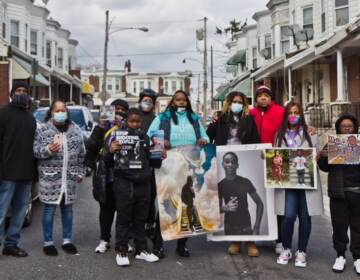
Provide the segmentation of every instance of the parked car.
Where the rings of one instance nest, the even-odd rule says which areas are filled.
[[[100,110],[96,109],[92,109],[91,111],[92,117],[93,115],[93,119],[96,123],[97,122],[99,115]]]

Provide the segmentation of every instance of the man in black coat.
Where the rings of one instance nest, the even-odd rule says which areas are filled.
[[[3,255],[9,255],[19,257],[26,257],[27,253],[22,249],[17,246],[20,239],[20,233],[24,221],[31,196],[31,185],[36,176],[35,159],[33,153],[33,145],[36,126],[36,121],[29,111],[30,97],[30,91],[27,83],[23,82],[16,82],[13,87],[11,93],[12,100],[10,104],[0,110],[0,243],[6,237],[4,242]],[[10,224],[5,234],[4,227],[5,219],[10,206],[12,206]]]

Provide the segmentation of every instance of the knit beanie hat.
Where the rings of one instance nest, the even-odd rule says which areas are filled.
[[[123,107],[126,111],[129,110],[129,106],[128,102],[122,99],[117,99],[113,101],[112,101],[111,105],[114,106],[118,106],[116,105]]]
[[[141,102],[144,97],[146,97],[146,96],[151,98],[154,104],[156,103],[157,95],[158,95],[154,90],[150,89],[144,89],[140,94],[139,99],[139,103]]]
[[[270,88],[264,85],[263,85],[259,87],[258,87],[256,91],[255,100],[260,94],[264,93],[268,94],[271,98],[273,100],[274,98],[273,93]]]
[[[12,97],[17,89],[22,87],[27,89],[27,92],[29,96],[30,94],[30,89],[28,83],[27,83],[23,81],[15,81],[13,84],[12,91],[11,89],[10,96]]]

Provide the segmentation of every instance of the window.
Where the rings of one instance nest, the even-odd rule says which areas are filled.
[[[290,48],[290,40],[289,36],[286,36],[287,33],[289,28],[287,27],[289,26],[281,26],[281,54],[288,53]]]
[[[335,0],[335,4],[336,22],[336,26],[341,26],[346,24],[349,23],[349,0]]]
[[[137,93],[137,84],[135,80],[133,83],[133,92],[136,93]]]
[[[46,41],[46,65],[50,67],[52,67],[51,58],[52,54],[51,49],[51,41]]]
[[[308,7],[303,9],[303,29],[306,30],[313,31],[313,9],[312,7]],[[314,37],[312,36],[308,39],[312,39]]]
[[[180,83],[180,88],[179,86],[180,90],[184,90],[184,82],[182,81],[178,82]]]
[[[167,93],[169,92],[169,82],[167,81],[165,81],[165,88],[164,92]]]
[[[322,33],[326,31],[326,25],[325,10],[325,0],[321,0],[321,31]]]
[[[41,46],[42,50],[42,56],[44,59],[45,55],[45,34],[43,31],[42,36],[42,42]]]
[[[31,46],[30,51],[31,55],[37,55],[37,31],[33,30],[31,30],[30,40],[31,44]]]
[[[177,89],[177,85],[176,81],[172,81],[172,85],[171,86],[173,94]]]
[[[275,30],[273,27],[272,32],[272,42],[273,40],[272,45],[272,56],[274,57],[276,56],[275,51]]]
[[[111,83],[108,83],[107,87],[108,89],[108,91],[112,91],[113,88]]]
[[[58,48],[58,66],[59,68],[63,68],[63,48]]]
[[[152,88],[152,84],[151,81],[148,81],[147,88],[150,89]]]
[[[116,79],[116,83],[115,87],[116,91],[119,91],[120,89],[120,80],[118,79]]]
[[[258,37],[257,48],[258,46],[258,52],[260,52],[261,48],[260,41],[260,37]]]
[[[140,91],[141,93],[144,89],[144,81],[140,81]]]
[[[58,46],[57,48],[58,44],[59,43],[55,42],[55,54],[54,63],[56,67],[58,64]]]
[[[265,34],[265,48],[268,52],[268,55],[264,58],[267,59],[271,59],[272,55],[271,54],[272,49],[271,44],[272,44],[271,39],[271,34],[267,34],[266,36]]]
[[[324,76],[322,71],[318,71],[318,87],[319,97],[320,101],[324,101]]]
[[[19,23],[20,22],[11,20],[11,44],[17,47],[19,47]]]
[[[72,58],[70,55],[68,58],[68,63],[69,65],[68,66],[69,70],[72,70]]]
[[[252,49],[252,65],[253,69],[256,69],[257,67],[257,49],[258,48],[254,47]]]
[[[28,24],[25,24],[25,51],[27,54],[28,50]]]
[[[5,38],[6,38],[6,23],[3,22],[2,25],[2,37]]]

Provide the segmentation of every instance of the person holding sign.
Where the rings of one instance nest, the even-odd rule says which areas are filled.
[[[337,257],[332,268],[334,272],[339,273],[344,271],[346,263],[345,253],[349,242],[348,231],[350,227],[351,242],[350,243],[350,250],[353,256],[355,272],[360,276],[360,164],[353,165],[333,164],[328,164],[328,147],[325,146],[318,159],[318,164],[321,170],[328,173],[328,195],[330,198],[330,211],[333,230],[333,246],[337,253]],[[340,116],[335,124],[336,134],[358,134],[359,122],[354,116],[346,113]]]
[[[175,91],[175,93],[169,103],[169,104],[164,113],[159,114],[152,123],[148,131],[148,136],[150,137],[155,134],[156,131],[163,130],[164,132],[164,140],[165,148],[169,149],[173,147],[187,145],[196,145],[203,146],[210,141],[209,140],[204,128],[200,122],[200,118],[193,112],[188,94],[182,90]],[[180,257],[189,257],[190,255],[188,248],[186,246],[187,238],[178,239],[176,251]]]
[[[132,108],[127,112],[126,121],[126,128],[117,130],[113,132],[109,140],[108,151],[106,155],[106,162],[110,165],[114,167],[114,184],[113,188],[116,202],[117,215],[116,224],[116,250],[117,252],[116,261],[119,266],[127,266],[130,264],[128,256],[128,249],[129,235],[130,229],[133,233],[136,250],[135,258],[149,262],[155,262],[160,259],[148,250],[146,241],[145,224],[148,214],[150,199],[150,180],[152,172],[151,166],[158,167],[161,160],[156,162],[148,160],[150,156],[149,147],[149,138],[141,129],[141,112],[137,109]],[[165,151],[162,156],[163,160],[166,156]]]
[[[46,115],[45,120],[46,123],[38,127],[36,131],[34,145],[34,155],[38,160],[39,182],[39,195],[40,201],[44,204],[42,221],[44,242],[43,250],[46,255],[51,256],[57,256],[58,253],[53,241],[53,223],[55,212],[58,205],[61,209],[63,230],[63,241],[62,248],[66,253],[73,254],[77,254],[77,249],[71,241],[72,235],[73,211],[72,206],[76,198],[76,184],[81,182],[85,172],[84,164],[85,148],[81,131],[79,127],[70,120],[68,111],[64,102],[60,101],[54,101],[51,105]]]
[[[283,247],[281,252],[277,260],[278,264],[286,265],[292,258],[292,240],[295,221],[298,216],[299,219],[299,232],[298,249],[296,252],[295,266],[300,267],[306,267],[307,263],[306,256],[306,251],[311,231],[311,216],[316,215],[321,215],[323,211],[323,207],[321,186],[318,186],[316,190],[286,189],[275,189],[275,210],[277,215],[284,216],[281,225],[281,232]],[[318,143],[318,138],[316,134],[309,136],[308,129],[304,116],[302,106],[298,103],[292,101],[287,104],[281,126],[277,133],[275,143],[277,147],[301,148],[316,147]],[[298,154],[298,161],[302,158],[301,154]]]
[[[256,144],[260,142],[260,140],[256,125],[252,116],[249,115],[249,108],[247,98],[243,93],[234,91],[229,93],[226,99],[222,113],[216,121],[210,124],[207,130],[207,133],[210,139],[210,142],[216,144],[217,146],[224,145]],[[260,253],[254,242],[247,242],[248,255],[252,257],[256,257],[260,255]],[[231,242],[227,252],[232,255],[239,253],[241,248],[241,242]]]

